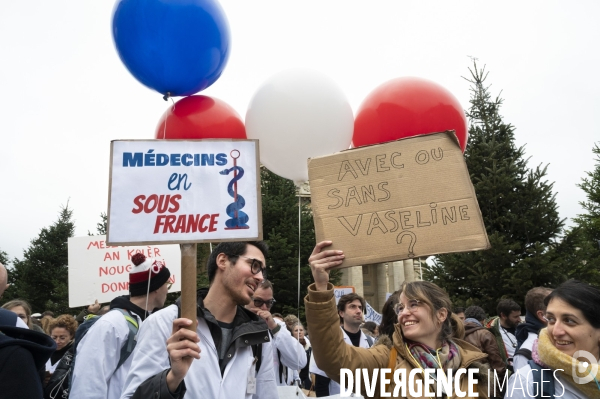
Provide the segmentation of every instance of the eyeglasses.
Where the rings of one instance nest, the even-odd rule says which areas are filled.
[[[260,308],[264,305],[266,305],[267,309],[271,309],[271,308],[276,302],[276,300],[275,299],[271,299],[266,301],[262,299],[258,298],[252,298],[253,302],[255,307]]]
[[[266,272],[267,274],[266,268],[260,260],[240,255],[239,257],[242,258],[246,259],[251,261],[251,273],[255,275],[262,271],[263,278],[266,279]]]
[[[169,292],[173,284],[172,283],[168,283],[167,285],[167,289]]]
[[[410,299],[412,300],[408,300],[406,307],[403,303],[399,303],[394,306],[394,310],[397,315],[399,315],[405,310],[403,309],[408,309],[409,313],[413,313],[417,311],[421,303],[421,301],[414,299]]]

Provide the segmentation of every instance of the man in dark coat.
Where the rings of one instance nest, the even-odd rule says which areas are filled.
[[[44,368],[46,363],[56,348],[56,344],[48,335],[16,326],[17,322],[17,315],[5,309],[0,309],[0,391],[3,399],[30,398],[34,399],[43,398],[42,380],[39,371]]]
[[[500,353],[496,339],[493,333],[484,327],[484,321],[486,317],[486,313],[481,307],[475,306],[470,306],[465,311],[465,336],[464,340],[479,348],[482,352],[487,354],[490,366],[494,371],[500,384],[505,386],[507,385],[503,383],[507,372],[507,365],[504,361]],[[499,386],[495,395],[490,391],[490,397],[503,397]],[[506,377],[507,382],[509,376]]]

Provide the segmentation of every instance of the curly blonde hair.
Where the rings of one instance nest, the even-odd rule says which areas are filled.
[[[71,337],[74,337],[78,326],[78,323],[73,316],[67,314],[63,314],[52,320],[50,322],[48,326],[48,332],[51,333],[53,329],[58,328],[63,328],[67,330],[71,335]]]

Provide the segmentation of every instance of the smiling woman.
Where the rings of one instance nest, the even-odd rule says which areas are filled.
[[[600,397],[600,373],[599,369],[600,349],[600,290],[586,283],[574,280],[569,280],[558,287],[543,300],[547,307],[545,317],[548,323],[547,328],[540,331],[538,340],[534,343],[531,360],[511,377],[507,390],[506,398],[536,398],[540,386],[546,398],[552,395],[566,399],[595,398]],[[541,376],[537,370],[546,370],[544,380],[553,375],[550,380],[540,384]]]
[[[354,392],[360,391],[366,397],[378,397],[385,390],[394,397],[426,397],[425,388],[434,393],[441,388],[446,398],[465,397],[488,398],[488,366],[484,364],[486,356],[473,346],[461,340],[464,335],[464,328],[459,318],[451,311],[452,305],[447,293],[435,284],[423,281],[404,283],[399,291],[399,301],[394,307],[397,318],[391,349],[384,345],[376,345],[368,349],[345,344],[339,325],[332,286],[329,282],[329,270],[340,264],[344,256],[343,251],[325,250],[332,242],[326,241],[317,244],[309,260],[315,283],[308,288],[308,295],[305,299],[307,321],[311,330],[311,342],[316,363],[333,380],[340,381],[342,369],[349,369],[352,375],[358,369],[362,369],[362,387],[354,387]],[[390,367],[392,375],[387,372],[387,380],[377,377]],[[449,382],[445,387],[441,380]]]

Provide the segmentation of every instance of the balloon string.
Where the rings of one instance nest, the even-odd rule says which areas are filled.
[[[175,103],[172,97],[169,97],[168,96],[168,93],[164,98],[166,102],[167,98],[167,97],[171,99],[171,100],[173,104],[171,109],[171,113],[175,111]],[[165,118],[164,126],[163,131],[163,135],[162,139],[165,139],[166,137],[166,133],[167,119],[169,118]]]

